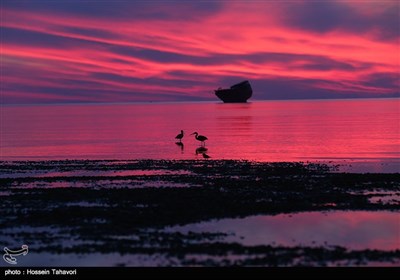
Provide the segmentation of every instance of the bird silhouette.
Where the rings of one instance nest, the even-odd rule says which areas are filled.
[[[178,139],[181,143],[181,141],[184,136],[184,132],[185,131],[181,130],[181,133],[176,136],[175,139]]]
[[[209,139],[205,136],[201,135],[200,135],[196,132],[193,133],[189,135],[193,135],[193,134],[195,135],[195,139],[201,142],[201,144],[205,146],[205,142],[203,142]]]

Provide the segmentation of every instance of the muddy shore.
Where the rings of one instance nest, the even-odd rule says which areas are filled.
[[[337,166],[312,163],[265,163],[244,161],[212,160],[174,161],[158,160],[107,161],[66,160],[62,161],[18,162],[0,162],[1,228],[5,229],[0,235],[0,244],[29,244],[30,252],[55,256],[80,256],[116,254],[123,256],[143,256],[151,258],[151,262],[130,262],[123,259],[109,262],[108,266],[138,266],[142,265],[169,266],[221,266],[242,265],[246,266],[341,265],[371,265],[383,263],[387,265],[399,264],[400,248],[393,250],[360,249],[354,250],[339,246],[306,246],[299,244],[291,246],[268,244],[253,246],[227,241],[228,232],[167,232],[166,227],[230,218],[241,218],[254,215],[273,215],[315,211],[390,211],[398,213],[400,209],[400,173],[387,174],[369,173],[361,174],[337,172]]]

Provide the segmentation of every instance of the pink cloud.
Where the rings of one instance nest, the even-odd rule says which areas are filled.
[[[66,99],[95,101],[111,99],[126,100],[147,99],[142,95],[148,93],[148,101],[163,93],[169,101],[175,94],[176,100],[212,98],[211,89],[221,85],[225,79],[248,79],[262,82],[277,79],[320,81],[308,83],[309,89],[327,90],[327,94],[331,92],[373,95],[390,94],[400,94],[393,81],[380,79],[375,85],[368,84],[366,77],[380,73],[397,73],[400,65],[398,40],[376,40],[379,24],[359,28],[365,33],[357,34],[352,27],[347,30],[334,18],[330,21],[325,21],[325,29],[311,28],[296,10],[290,11],[286,5],[273,2],[223,3],[221,7],[208,16],[197,17],[195,21],[175,16],[173,10],[169,7],[170,18],[159,18],[145,15],[120,18],[116,17],[104,18],[92,13],[87,15],[41,10],[16,9],[11,7],[4,8],[2,26],[6,35],[2,45],[5,91],[18,92],[18,84],[31,85],[48,91],[47,95],[66,95],[56,90],[63,89],[82,90],[83,96],[65,97]],[[358,18],[376,19],[398,4],[390,1],[379,4],[362,5],[351,1],[335,4],[339,8],[356,14]],[[97,89],[112,90],[113,95],[85,96],[84,91]],[[304,28],[295,28],[288,23],[289,12],[295,14]],[[147,12],[159,12],[160,8],[155,7]],[[102,79],[98,77],[98,73],[103,73]],[[39,92],[31,94],[39,97]],[[26,89],[20,93],[28,94]],[[9,73],[7,69],[16,70]]]

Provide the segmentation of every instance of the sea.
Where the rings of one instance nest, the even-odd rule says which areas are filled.
[[[1,107],[1,126],[0,159],[4,161],[15,160],[99,159],[202,159],[202,153],[198,153],[201,143],[191,133],[196,132],[209,138],[204,143],[209,159],[228,159],[270,162],[283,161],[316,161],[342,163],[347,167],[351,166],[356,172],[360,168],[368,172],[399,172],[400,146],[400,99],[344,99],[342,100],[311,100],[259,101],[237,104],[227,104],[215,102],[97,104],[27,105],[7,105]],[[175,136],[184,130],[184,136],[180,144]]]
[[[243,104],[227,104],[216,102],[139,103],[123,104],[63,104],[41,105],[4,105],[0,107],[0,161],[26,161],[78,159],[99,160],[128,160],[151,159],[180,160],[242,160],[269,162],[307,162],[326,163],[337,167],[339,172],[369,173],[400,173],[400,99],[340,99],[327,100],[254,101]],[[399,250],[399,211],[351,211],[333,210],[270,215],[259,215],[237,218],[228,218],[183,225],[173,225],[162,230],[168,233],[226,233],[226,242],[236,242],[249,246],[270,244],[284,246],[340,246],[353,250]],[[35,252],[33,244],[28,257],[17,259],[21,266],[113,266],[118,265],[143,266],[172,265],[166,260],[139,254],[103,254],[99,251],[88,254],[59,254]],[[7,236],[23,236],[36,230],[13,223],[0,238],[14,244]],[[384,200],[386,195],[394,206],[398,205],[399,193],[372,189],[370,199]],[[39,228],[43,235],[54,236],[57,232],[52,226]],[[376,263],[369,261],[366,265],[384,265],[397,266],[398,263],[380,261]],[[194,132],[208,137],[204,144],[195,139]],[[91,205],[85,201],[73,201],[71,205],[87,207]],[[182,129],[185,135],[180,142],[176,137]],[[4,189],[0,195],[6,198],[12,193]],[[60,182],[49,180],[50,184],[55,188],[59,187]],[[76,189],[77,185],[66,180],[68,187]],[[85,188],[91,188],[90,182],[85,180]],[[69,236],[59,235],[66,240],[74,239]],[[38,188],[45,184],[39,180],[39,184],[33,185]],[[31,189],[32,185],[28,179],[26,188]],[[211,157],[204,159],[204,153]]]

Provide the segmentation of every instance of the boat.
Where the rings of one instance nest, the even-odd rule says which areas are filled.
[[[220,88],[216,90],[215,91],[215,95],[219,98],[225,103],[246,103],[248,99],[252,96],[252,88],[249,82],[250,81],[244,81],[229,87],[231,88],[225,89]]]

